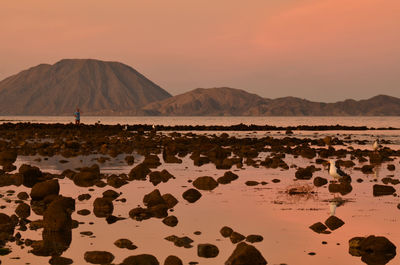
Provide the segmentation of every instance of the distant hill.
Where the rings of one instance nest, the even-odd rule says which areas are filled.
[[[140,114],[140,108],[148,103],[168,98],[172,96],[160,87],[129,66],[116,62],[108,62],[90,59],[66,59],[58,62],[53,65],[43,64],[36,66],[0,81],[0,115],[71,115],[78,106],[81,110],[83,115],[133,115]]]
[[[230,116],[238,115],[245,116],[400,116],[400,99],[395,97],[379,95],[366,100],[355,101],[351,99],[334,103],[330,103],[314,102],[307,100],[294,97],[286,97],[274,99],[268,99],[237,89],[222,87],[223,88],[196,89],[164,100],[151,103],[141,109],[148,115],[189,116],[207,116],[205,115]]]
[[[91,59],[64,59],[52,65],[42,64],[23,71],[17,74],[0,81],[0,115],[72,115],[77,106],[81,109],[82,115],[143,115],[166,116],[400,116],[400,99],[395,97],[380,95],[364,100],[357,101],[350,99],[334,103],[315,102],[294,97],[285,97],[274,99],[264,98],[239,89],[225,87],[213,88],[199,88],[173,97],[166,91],[129,66],[116,62],[108,62]]]

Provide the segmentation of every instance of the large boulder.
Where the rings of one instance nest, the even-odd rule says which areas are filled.
[[[95,216],[100,218],[103,217],[107,217],[112,214],[114,209],[112,201],[106,198],[96,198],[93,203],[93,212],[95,215]]]
[[[46,181],[37,183],[32,187],[30,195],[33,201],[34,200],[41,200],[45,198],[46,196],[51,195],[58,195],[60,190],[60,186],[58,180],[56,179],[52,179]]]
[[[24,203],[20,203],[15,210],[16,215],[22,219],[25,219],[29,217],[31,213],[29,204]]]
[[[80,172],[76,173],[73,177],[74,184],[81,187],[89,187],[94,185],[100,178],[100,169],[98,165],[94,164],[90,167],[84,167],[80,169]]]
[[[140,164],[139,164],[132,169],[129,174],[129,180],[146,180],[146,177],[151,171],[147,165],[142,163]]]
[[[145,206],[150,207],[161,204],[165,204],[165,202],[161,195],[160,191],[157,189],[153,190],[155,191],[149,192],[151,193],[145,195],[143,199],[143,202]]]
[[[85,251],[84,257],[85,261],[94,264],[106,264],[110,263],[114,260],[114,256],[112,253],[105,251],[87,251],[86,253]]]
[[[5,165],[13,164],[16,161],[17,157],[17,152],[16,152],[13,150],[10,150],[6,151],[1,151],[0,154],[0,165],[4,166]]]
[[[354,256],[361,256],[362,261],[367,264],[386,264],[396,256],[396,246],[385,237],[376,237],[372,235],[365,238],[363,237],[355,237],[349,240],[349,253]]]
[[[50,203],[47,208],[44,212],[43,217],[43,225],[45,230],[52,231],[60,231],[67,230],[72,228],[72,222],[71,215],[75,208],[75,200],[71,198],[67,197],[59,196]]]
[[[238,244],[236,248],[228,259],[225,263],[225,265],[263,265],[267,264],[267,262],[260,252],[253,246],[243,242]]]
[[[24,164],[20,166],[19,171],[23,178],[23,185],[30,188],[34,186],[37,183],[43,180],[43,175],[39,168],[37,167]]]
[[[191,203],[193,203],[197,201],[202,196],[200,192],[198,190],[194,189],[189,189],[183,193],[182,196],[184,199]]]
[[[193,183],[193,186],[200,190],[211,190],[215,189],[218,185],[218,182],[213,178],[209,176],[198,177]]]
[[[157,259],[152,255],[146,254],[142,254],[140,255],[130,256],[124,259],[121,265],[159,265],[159,263]]]
[[[199,244],[197,250],[199,258],[200,257],[208,258],[212,258],[217,257],[219,253],[219,248],[212,244]]]

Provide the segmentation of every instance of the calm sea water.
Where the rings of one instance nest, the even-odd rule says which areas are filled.
[[[355,116],[347,117],[285,117],[248,117],[244,116],[226,117],[217,116],[207,117],[200,116],[196,117],[151,117],[147,116],[143,117],[137,116],[83,116],[81,118],[81,122],[87,124],[93,124],[97,123],[113,125],[116,124],[145,124],[168,125],[234,125],[242,123],[248,125],[254,124],[259,125],[287,126],[306,125],[330,125],[357,126],[380,127],[391,127],[400,128],[400,117],[382,117],[378,116],[364,117]],[[74,122],[74,116],[0,116],[0,123],[9,122],[21,122],[44,123],[67,123]]]

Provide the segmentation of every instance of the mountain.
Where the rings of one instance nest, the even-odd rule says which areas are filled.
[[[269,99],[237,89],[223,87],[206,89],[200,88],[164,100],[151,103],[141,109],[148,115],[183,116],[232,116],[236,115],[247,116],[400,116],[400,98],[383,95],[379,95],[366,100],[362,100],[358,101],[350,99],[333,103],[315,102],[294,97],[285,97],[274,99]]]
[[[169,93],[129,66],[116,62],[108,62],[90,59],[64,59],[52,65],[44,64],[36,66],[0,81],[0,115],[71,115],[78,106],[83,115],[136,115],[141,113],[140,108],[149,103],[171,97]]]
[[[242,90],[224,87],[219,88],[214,88],[206,89],[200,88],[164,100],[151,103],[141,109],[149,115],[187,116],[200,116],[204,115],[215,116],[251,115],[251,110],[256,106],[262,106],[268,102],[269,100],[254,94],[251,94]]]

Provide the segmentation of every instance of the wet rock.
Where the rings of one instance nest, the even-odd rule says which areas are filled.
[[[33,201],[34,200],[41,200],[45,198],[46,196],[51,195],[58,195],[60,190],[60,188],[59,183],[57,179],[52,179],[46,181],[37,183],[32,187],[30,195]]]
[[[267,264],[267,262],[260,252],[253,246],[242,242],[243,243],[239,243],[231,255],[225,263],[225,265],[263,265]]]
[[[130,218],[135,219],[133,220],[140,221],[145,220],[150,218],[154,216],[153,215],[148,209],[140,208],[142,207],[138,207],[131,210],[130,210],[129,214]]]
[[[84,167],[80,169],[80,172],[76,173],[73,177],[74,184],[81,187],[88,187],[93,186],[96,182],[100,180],[100,169],[98,165],[94,164],[90,167]]]
[[[164,265],[183,265],[183,263],[181,259],[175,256],[171,255],[169,256],[168,256],[164,262]]]
[[[361,167],[361,171],[365,174],[371,174],[373,173],[374,165],[365,165]]]
[[[396,192],[397,191],[393,188],[395,187],[390,186],[375,184],[373,187],[373,196],[381,196],[390,195]]]
[[[339,218],[335,216],[331,216],[325,221],[325,225],[332,231],[337,229],[344,225],[344,222]]]
[[[149,168],[156,168],[160,165],[161,165],[159,157],[156,155],[147,155],[142,163],[148,167]]]
[[[143,202],[145,206],[150,207],[155,206],[161,204],[165,204],[165,202],[162,197],[160,191],[157,189],[154,190],[148,194],[145,195],[143,199]]]
[[[344,195],[348,194],[352,191],[352,187],[351,184],[347,183],[330,183],[328,187],[329,192],[334,193],[339,193],[344,196]]]
[[[327,225],[326,227],[323,223],[320,222],[318,222],[314,224],[309,227],[312,230],[317,233],[322,233],[327,229]]]
[[[82,209],[82,210],[77,211],[77,214],[84,216],[86,216],[90,214],[91,213],[90,210],[86,209]]]
[[[226,171],[228,172],[225,172],[223,176],[218,178],[217,181],[220,184],[228,184],[237,179],[238,179],[238,175],[235,174],[230,171]]]
[[[167,193],[167,194],[162,195],[162,198],[169,209],[173,208],[178,202],[178,200],[171,194]]]
[[[24,192],[20,192],[17,194],[17,198],[21,200],[25,200],[29,199],[29,197],[28,193]]]
[[[29,204],[24,203],[20,203],[15,210],[16,215],[22,219],[25,219],[29,217],[31,213]]]
[[[189,189],[183,193],[182,196],[182,197],[190,203],[193,203],[197,201],[202,196],[200,192],[198,190],[194,189]]]
[[[152,255],[146,254],[143,254],[139,255],[126,257],[121,264],[122,265],[159,265],[159,263],[157,259]]]
[[[92,197],[91,196],[90,194],[82,194],[78,196],[78,199],[79,201],[88,200]]]
[[[177,217],[173,216],[169,216],[165,218],[164,218],[162,222],[166,225],[171,227],[175,227],[178,223],[178,221]]]
[[[386,177],[388,178],[383,178],[382,181],[384,184],[389,184],[396,185],[400,183],[400,180],[398,179],[394,179],[390,177]]]
[[[150,207],[147,209],[149,213],[150,213],[152,217],[159,218],[163,218],[168,216],[168,207],[164,204],[160,204]]]
[[[45,230],[52,231],[62,231],[67,230],[72,228],[72,223],[71,214],[75,209],[75,200],[71,198],[67,197],[59,196],[50,203],[47,208],[44,212],[43,217],[43,225]]]
[[[96,198],[93,203],[93,212],[95,215],[95,216],[100,218],[109,216],[110,215],[111,215],[114,209],[112,201],[109,200],[105,198]]]
[[[94,264],[105,264],[110,263],[114,260],[114,256],[112,253],[105,251],[88,251],[84,253],[84,258],[86,262]]]
[[[211,190],[215,189],[218,185],[218,182],[213,178],[209,176],[202,176],[204,177],[199,177],[193,182],[193,186],[200,190]]]
[[[17,152],[16,152],[12,150],[8,150],[6,151],[1,151],[0,154],[0,165],[7,165],[12,164],[16,161],[17,157]]]
[[[199,244],[197,248],[197,252],[199,257],[209,258],[213,258],[218,256],[219,252],[219,250],[217,247],[217,246],[210,244]]]
[[[43,180],[43,175],[39,168],[37,167],[24,164],[20,166],[19,171],[23,178],[23,185],[27,187],[32,187],[37,183]]]
[[[320,187],[328,183],[327,179],[320,177],[315,177],[313,182],[314,186],[319,187]]]
[[[249,235],[246,237],[246,241],[252,243],[260,242],[263,241],[263,237],[260,235]]]
[[[14,223],[12,219],[7,215],[3,213],[0,213],[0,247],[4,246],[5,242],[8,241],[9,237],[13,235],[14,231],[14,226],[15,228],[16,223]]]
[[[125,248],[131,250],[133,250],[137,248],[138,247],[134,245],[133,242],[128,239],[119,239],[115,241],[114,244],[116,246],[119,248]]]
[[[143,163],[141,163],[132,169],[129,174],[129,180],[146,180],[146,177],[151,171],[147,165]]]
[[[61,231],[51,231],[44,229],[42,234],[43,240],[36,241],[32,242],[31,246],[32,248],[31,252],[35,255],[40,256],[60,256],[64,251],[68,249],[71,243],[72,239],[72,233],[70,229],[68,229]]]
[[[231,233],[230,238],[231,242],[234,244],[235,244],[244,240],[245,238],[245,236],[239,233],[234,231],[234,232]]]
[[[119,188],[128,183],[127,178],[128,177],[124,174],[122,174],[118,176],[114,174],[112,175],[107,177],[107,185],[108,185],[114,188]]]
[[[151,183],[155,186],[162,182],[166,183],[170,179],[175,177],[166,170],[165,169],[160,172],[158,171],[151,172],[149,175],[149,179]]]
[[[225,226],[221,228],[220,233],[223,237],[228,238],[226,237],[230,237],[233,232],[233,229],[229,227]]]
[[[54,265],[68,265],[73,264],[73,260],[68,258],[56,256],[52,257],[49,261],[49,264]]]
[[[178,247],[190,248],[194,247],[190,244],[194,242],[193,240],[186,236],[182,237],[178,237],[178,236],[173,235],[165,238],[168,241],[170,241],[174,243],[174,245]]]
[[[307,180],[312,178],[313,172],[315,171],[315,167],[311,166],[309,166],[305,168],[298,168],[298,169],[295,174],[295,177],[298,179],[303,179]]]
[[[129,155],[125,157],[125,161],[126,161],[128,165],[133,165],[134,163],[134,159],[135,161],[134,156],[130,155]]]
[[[354,256],[361,256],[362,261],[367,264],[386,264],[396,256],[396,246],[385,237],[376,237],[372,235],[365,238],[363,237],[355,237],[349,240],[349,253]]]

